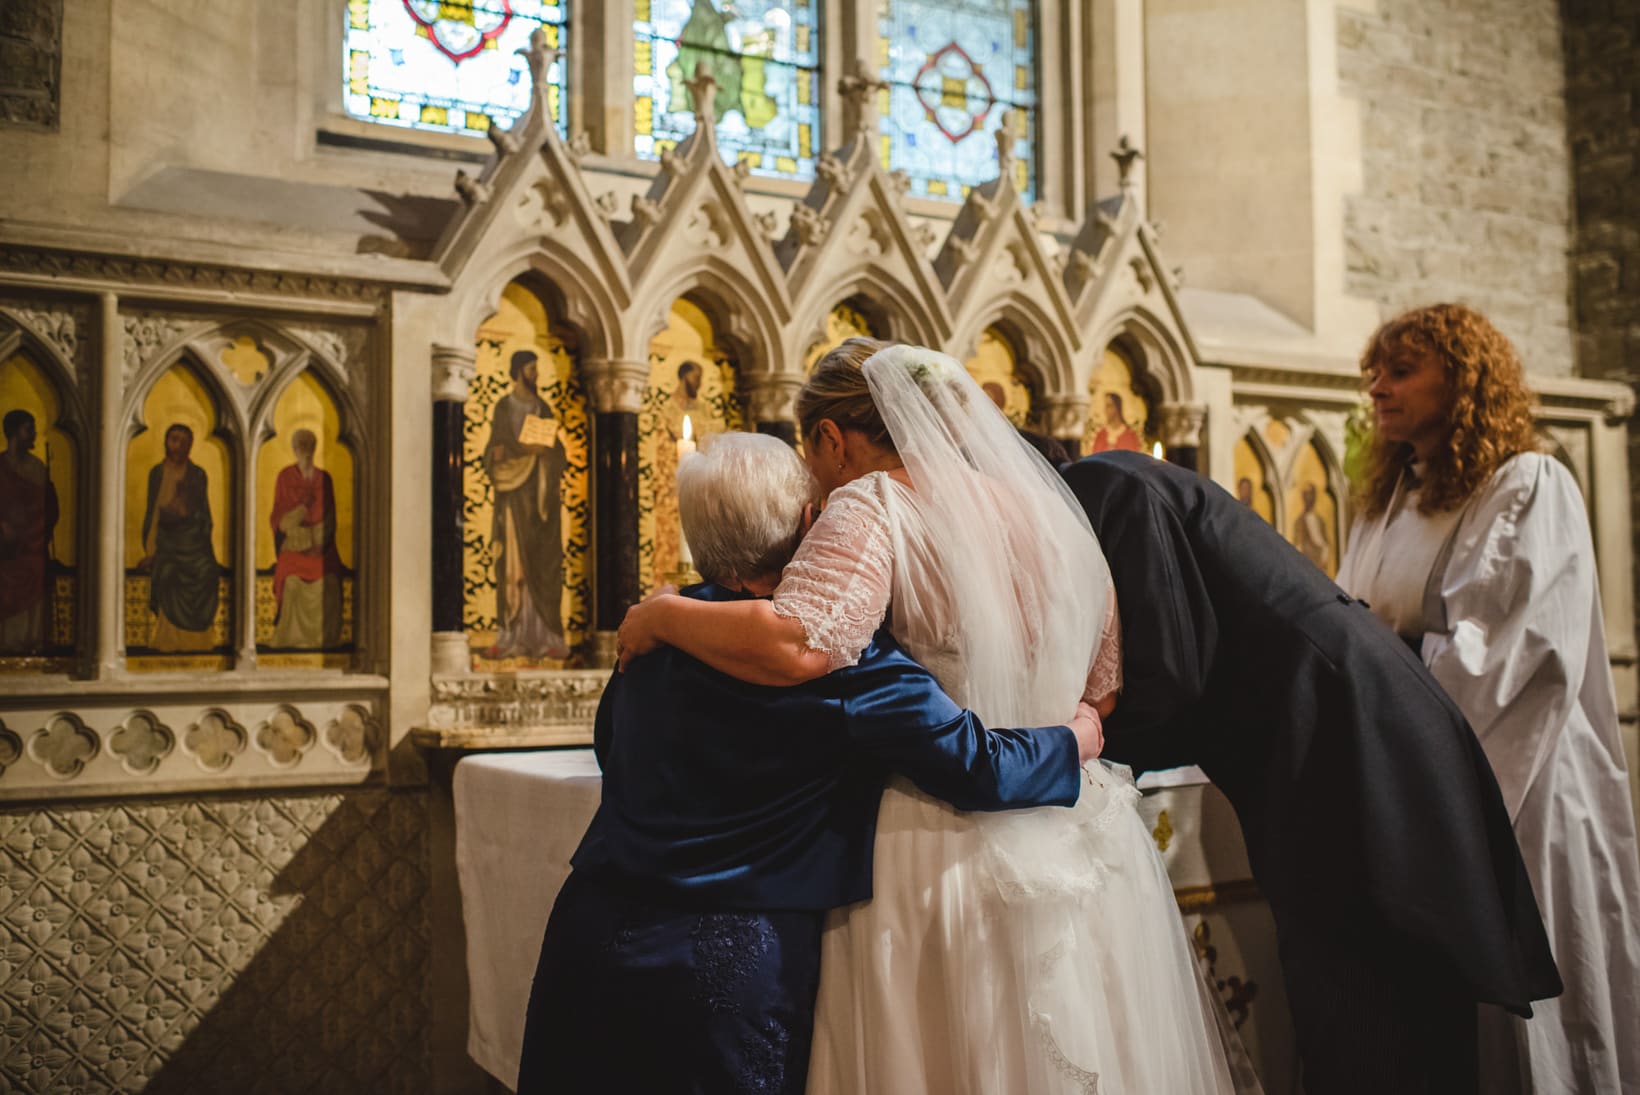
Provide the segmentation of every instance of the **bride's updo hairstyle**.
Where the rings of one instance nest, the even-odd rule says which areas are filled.
[[[821,421],[830,418],[841,430],[857,430],[872,444],[890,452],[897,450],[870,392],[862,367],[871,356],[895,343],[864,337],[854,337],[844,341],[821,357],[814,366],[809,378],[796,397],[795,408],[802,436],[806,441],[812,439]]]

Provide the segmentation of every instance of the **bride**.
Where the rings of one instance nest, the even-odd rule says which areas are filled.
[[[896,779],[882,797],[876,840],[873,899],[831,914],[825,935],[808,1092],[958,1095],[1227,1092],[1234,1090],[1225,1047],[1155,846],[1135,808],[1138,794],[1124,770],[1091,763],[1078,805],[993,815],[963,814]],[[882,623],[949,693],[992,726],[1064,723],[1084,696],[1108,716],[1120,685],[1120,626],[1107,568],[1087,520],[1051,467],[1031,450],[957,362],[932,350],[856,338],[820,359],[796,403],[807,459],[828,500],[770,601],[706,602],[661,594],[630,610],[619,631],[623,660],[667,642],[746,682],[796,684],[854,662]]]

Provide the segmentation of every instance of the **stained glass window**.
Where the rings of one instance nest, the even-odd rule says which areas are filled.
[[[1036,185],[1037,80],[1034,0],[882,0],[879,28],[879,65],[888,89],[881,99],[882,158],[886,168],[907,172],[913,195],[962,200],[972,187],[997,177],[995,133],[1005,112],[1011,111],[1015,135],[1014,182],[1027,201],[1033,199]]]
[[[515,51],[526,47],[536,27],[544,28],[548,47],[565,48],[565,4],[533,0],[348,0],[344,53],[344,101],[348,114],[371,121],[436,132],[484,135],[492,121],[508,129],[531,104],[532,86],[527,59]],[[563,131],[566,66],[561,58],[548,68],[548,103],[555,122]]]
[[[639,156],[656,158],[692,133],[695,121],[686,82],[694,77],[698,63],[705,60],[717,84],[713,107],[720,149],[727,162],[745,161],[755,173],[812,180],[820,137],[819,41],[818,0],[635,0],[635,148]]]

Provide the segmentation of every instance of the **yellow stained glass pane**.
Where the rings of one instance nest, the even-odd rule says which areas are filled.
[[[634,19],[638,22],[648,22],[652,19],[651,10],[651,0],[634,0]]]
[[[809,74],[798,74],[797,79],[797,96],[799,104],[804,105],[810,104],[813,100],[813,87],[814,77]]]
[[[448,112],[446,108],[429,105],[423,105],[420,111],[419,120],[425,124],[444,126],[449,124]]]
[[[466,115],[465,122],[466,129],[481,132],[487,132],[491,124],[491,119],[487,115],[476,112],[470,112]]]
[[[653,100],[647,96],[640,96],[635,100],[634,123],[636,133],[643,135],[650,135],[653,130]],[[660,151],[657,147],[657,156]]]
[[[653,61],[653,47],[650,41],[639,37],[635,40],[634,53],[634,66],[636,75],[646,76],[651,74]]]
[[[807,124],[799,125],[799,156],[806,158],[813,154],[813,134],[812,127]]]
[[[948,191],[947,183],[943,180],[936,179],[928,181],[928,192],[930,195],[941,196],[945,195]]]
[[[797,170],[797,164],[795,158],[791,157],[776,157],[775,164],[775,170],[779,173],[788,175],[795,174]]]
[[[1024,50],[1028,42],[1029,32],[1029,24],[1028,13],[1024,8],[1014,10],[1014,44],[1016,49]]]
[[[399,116],[400,106],[398,100],[377,97],[370,100],[370,112],[373,117],[395,118]]]

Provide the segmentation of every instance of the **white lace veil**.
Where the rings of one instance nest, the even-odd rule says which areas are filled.
[[[862,367],[872,395],[914,486],[917,523],[899,523],[906,543],[896,543],[895,618],[943,619],[938,665],[928,665],[948,691],[992,726],[1053,725],[1069,720],[1084,689],[1102,629],[1108,580],[1107,564],[1084,512],[1057,472],[1018,432],[956,360],[927,348],[895,344],[871,356]]]

